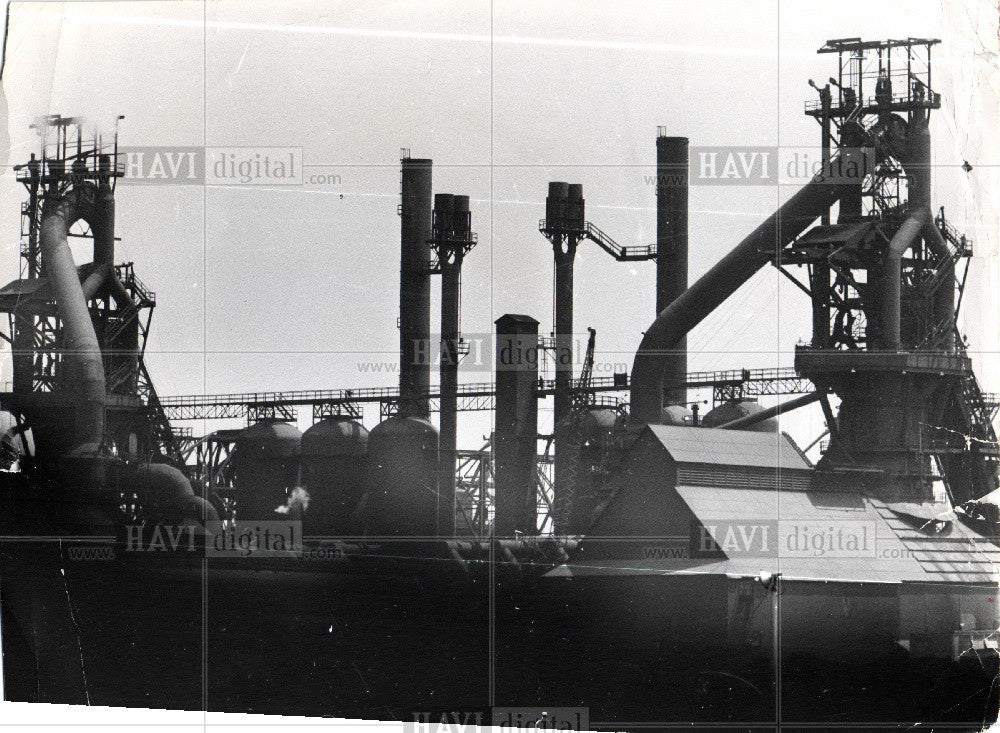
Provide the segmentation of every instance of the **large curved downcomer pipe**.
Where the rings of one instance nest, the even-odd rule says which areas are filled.
[[[919,233],[928,249],[950,269],[953,265],[950,259],[950,250],[934,222],[931,206],[931,142],[927,114],[919,109],[913,115],[907,127],[905,159],[902,163],[908,179],[908,192],[907,211],[911,218],[920,218],[921,225]],[[934,326],[953,325],[955,318],[955,289],[950,278],[948,284],[942,283],[933,297]],[[895,307],[897,322],[902,304],[899,277],[897,272],[895,283],[890,282],[891,275],[886,274],[886,283],[892,290],[887,290],[883,306],[886,310]],[[942,343],[945,350],[950,350],[954,344],[954,330],[948,327],[943,334]],[[888,348],[901,348],[901,335],[898,328],[886,338],[892,342]],[[890,247],[890,257],[896,258],[896,251]],[[897,263],[887,263],[888,267],[898,267]]]
[[[898,351],[901,347],[901,315],[902,259],[903,254],[918,241],[926,223],[927,215],[924,211],[918,210],[910,215],[898,229],[890,242],[882,272],[883,299],[881,305],[881,346],[887,351]]]
[[[93,185],[82,184],[74,187],[61,197],[48,199],[43,206],[40,228],[40,248],[45,270],[55,294],[57,309],[63,330],[64,383],[75,399],[74,422],[68,456],[97,454],[103,439],[105,419],[106,388],[102,355],[79,276],[68,242],[69,229],[77,221],[82,219],[88,222],[93,230],[107,229],[105,222],[99,220],[95,206],[98,192]]]
[[[659,422],[663,397],[662,386],[671,355],[688,332],[700,322],[773,258],[773,254],[790,243],[839,199],[846,187],[816,178],[802,188],[704,275],[660,313],[644,335],[634,360],[631,379],[631,416],[634,423],[654,423]]]
[[[930,205],[931,173],[930,136],[926,114],[914,113],[907,127],[903,166],[908,179],[907,217],[890,242],[882,272],[882,295],[880,305],[881,324],[879,346],[885,350],[896,351],[903,348],[901,326],[902,298],[902,256],[922,239],[932,254],[944,263],[942,267],[951,268],[950,251],[934,221]],[[934,326],[954,324],[954,287],[942,283],[933,297]],[[941,336],[945,350],[950,350],[954,344],[954,330],[947,327]]]

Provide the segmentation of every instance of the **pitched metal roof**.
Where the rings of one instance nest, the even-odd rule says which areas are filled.
[[[777,536],[773,541],[773,552],[768,556],[727,550],[727,574],[756,575],[762,571],[777,572],[788,578],[827,580],[851,582],[896,582],[926,579],[924,570],[868,499],[858,494],[834,492],[773,491],[711,487],[679,486],[676,490],[725,551],[725,534],[730,528],[770,524]],[[857,538],[858,548],[844,547],[845,534]]]
[[[676,462],[743,466],[750,467],[812,470],[808,463],[784,434],[764,432],[658,425],[648,425],[649,429]]]
[[[855,492],[770,490],[684,485],[675,489],[727,556],[709,558],[666,554],[604,560],[592,557],[580,564],[568,563],[549,572],[550,576],[635,575],[726,575],[732,577],[756,577],[763,573],[780,573],[786,580],[883,584],[926,583],[991,587],[997,586],[1000,547],[960,522],[945,504],[893,506]],[[752,527],[770,525],[772,552],[742,552],[740,548],[726,550],[726,531],[731,527]],[[825,547],[818,553],[805,542],[790,543],[801,531],[823,536],[841,529],[865,535],[865,546],[847,550]],[[941,524],[927,524],[926,517],[940,518]],[[678,548],[687,545],[684,538],[677,537]],[[644,542],[636,540],[637,551]]]

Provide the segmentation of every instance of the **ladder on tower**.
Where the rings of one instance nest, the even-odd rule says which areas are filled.
[[[579,409],[595,404],[595,395],[591,388],[593,379],[594,356],[596,341],[596,330],[588,326],[589,337],[585,357],[573,396],[573,409]]]

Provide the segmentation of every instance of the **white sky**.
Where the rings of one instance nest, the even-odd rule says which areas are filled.
[[[551,329],[551,249],[537,231],[548,180],[582,182],[590,220],[625,245],[655,241],[654,190],[645,177],[653,172],[656,125],[699,145],[817,145],[818,125],[802,114],[804,100],[815,98],[806,79],[824,80],[834,72],[835,57],[814,54],[827,38],[937,36],[934,85],[945,105],[934,117],[935,202],[975,240],[977,254],[964,307],[964,326],[975,350],[997,350],[997,202],[1000,198],[996,8],[991,2],[641,2],[473,2],[283,2],[17,3],[11,6],[4,78],[12,164],[26,159],[37,143],[27,124],[37,115],[55,113],[108,120],[123,114],[120,145],[301,146],[306,164],[340,176],[340,185],[278,189],[121,186],[118,195],[119,260],[136,260],[138,274],[159,296],[147,360],[161,394],[393,385],[396,375],[359,372],[358,361],[397,362],[399,149],[434,159],[434,191],[470,194],[479,246],[465,259],[462,330],[482,334],[505,312],[528,313]],[[768,267],[691,334],[691,370],[791,365],[794,343],[810,335],[806,298]],[[654,264],[617,264],[593,245],[584,244],[576,262],[576,331],[597,327],[599,362],[627,365],[654,310]],[[696,278],[767,216],[793,188],[699,187],[690,196],[691,280]],[[8,168],[0,186],[0,269],[12,280],[17,274],[19,188]],[[491,428],[487,413],[460,415],[463,445],[472,447]],[[818,433],[822,419],[813,411],[786,423],[801,443]],[[1000,388],[1000,359],[979,357],[987,389]],[[464,381],[487,381],[490,374],[464,372]],[[964,159],[976,166],[968,176],[958,168]]]

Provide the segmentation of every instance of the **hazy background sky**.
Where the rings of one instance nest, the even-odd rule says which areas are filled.
[[[656,125],[699,145],[816,146],[819,126],[803,114],[803,101],[816,98],[806,81],[835,74],[835,57],[814,53],[827,38],[936,36],[934,85],[945,104],[933,117],[935,180],[932,200],[975,240],[976,253],[962,319],[987,389],[1000,389],[997,349],[997,203],[1000,192],[996,7],[992,2],[616,2],[274,2],[16,3],[11,6],[3,83],[12,164],[25,160],[38,142],[27,126],[36,115],[56,113],[108,120],[121,113],[121,146],[300,146],[309,170],[339,176],[340,184],[286,187],[119,186],[118,193],[118,260],[135,260],[138,274],[159,296],[147,360],[161,394],[394,385],[396,374],[363,372],[358,362],[397,363],[399,148],[434,160],[434,190],[470,194],[479,246],[465,259],[462,330],[487,334],[503,312],[530,313],[551,330],[552,249],[536,230],[550,179],[583,183],[589,219],[625,245],[655,241],[654,173]],[[772,268],[766,268],[690,335],[691,370],[791,365],[794,344],[809,337],[808,302]],[[577,256],[575,330],[598,329],[598,361],[630,368],[635,348],[654,314],[654,263],[617,263],[589,242]],[[690,194],[690,276],[693,281],[795,191],[789,187],[695,187]],[[17,277],[19,187],[8,167],[0,186],[0,271]],[[473,447],[490,429],[489,414],[461,414],[462,445]],[[819,410],[788,418],[785,427],[806,442],[823,427]],[[465,371],[463,381],[487,381],[490,374]]]

